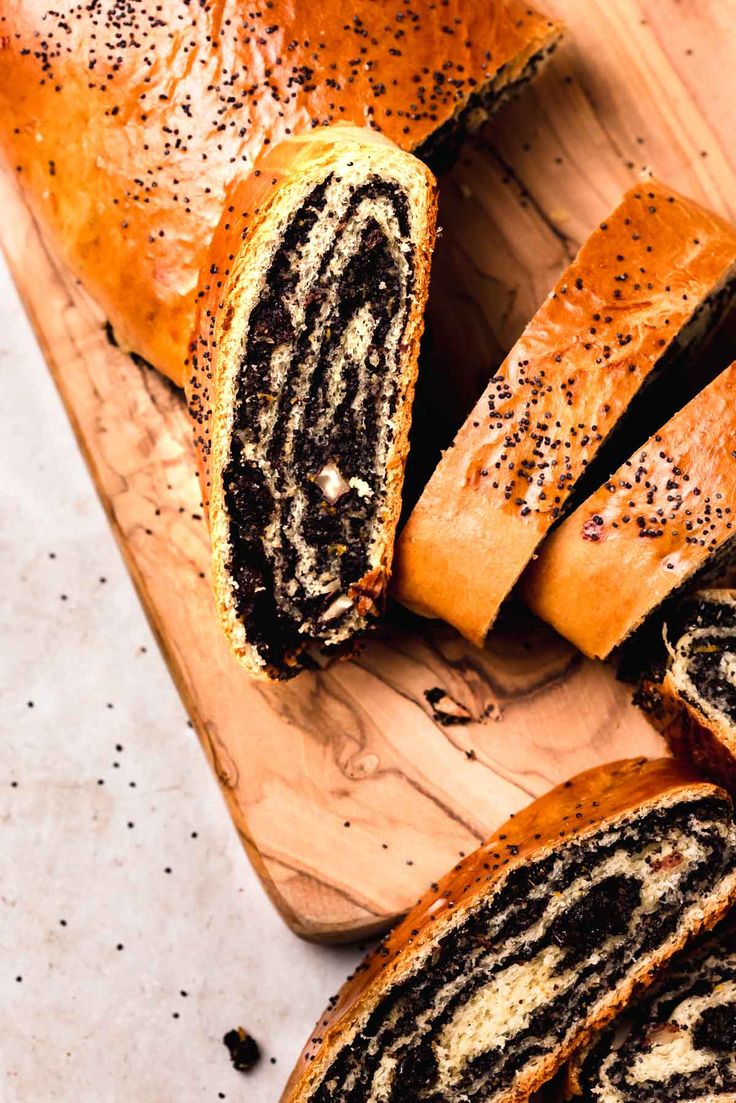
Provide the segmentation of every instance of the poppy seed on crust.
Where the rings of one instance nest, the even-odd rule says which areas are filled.
[[[675,375],[685,345],[691,356],[713,323],[725,314],[736,293],[736,230],[716,216],[653,180],[647,187],[657,198],[657,217],[653,219],[640,186],[630,190],[605,222],[594,230],[493,377],[450,448],[446,451],[399,538],[394,570],[394,596],[415,612],[448,620],[474,643],[481,645],[502,604],[554,522],[598,485],[627,456],[615,431],[631,408],[633,418],[642,388],[651,380],[650,397],[666,394],[668,373]],[[651,286],[643,300],[628,274],[644,266]],[[610,538],[588,527],[585,546],[607,547]],[[502,470],[503,480],[487,479],[482,471]]]
[[[487,10],[472,0],[449,0],[405,9],[391,0],[354,0],[350,8],[295,4],[290,0],[253,0],[249,5],[119,0],[98,4],[75,0],[61,8],[34,1],[0,8],[0,36],[5,46],[0,71],[0,145],[37,214],[51,230],[73,271],[81,273],[122,343],[181,384],[187,373],[197,274],[206,265],[211,233],[225,209],[230,188],[252,171],[263,153],[294,133],[346,122],[383,132],[402,148],[442,159],[453,150],[462,132],[533,76],[556,45],[562,28],[522,0],[496,0]],[[95,211],[86,200],[90,194],[105,198]],[[91,120],[81,135],[79,119]]]

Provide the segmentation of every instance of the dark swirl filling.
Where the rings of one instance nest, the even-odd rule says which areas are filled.
[[[338,1054],[310,1099],[315,1103],[488,1103],[512,1087],[517,1076],[574,1037],[601,999],[615,991],[656,949],[683,927],[683,910],[708,898],[735,861],[729,805],[714,798],[647,812],[601,830],[588,841],[568,841],[551,854],[512,870],[499,891],[438,940],[428,961],[387,993],[356,1035]]]
[[[670,1103],[685,1099],[689,1103],[736,1093],[736,935],[732,928],[705,943],[671,967],[653,991],[629,1015],[625,1023],[604,1032],[593,1048],[587,1053],[580,1072],[584,1103]]]
[[[685,694],[692,703],[704,702],[716,709],[732,722],[736,722],[736,683],[733,678],[736,671],[736,602],[703,598],[684,602],[679,615],[675,613],[667,622],[667,632],[679,655],[685,661],[687,674],[694,692]]]
[[[245,624],[247,638],[272,667],[294,673],[309,660],[300,652],[311,643],[328,649],[365,627],[369,618],[359,600],[365,592],[368,607],[375,596],[370,591],[371,553],[379,534],[386,497],[387,464],[394,436],[393,422],[404,396],[401,374],[402,346],[414,283],[414,253],[406,195],[397,184],[374,177],[347,190],[333,175],[312,191],[293,215],[272,258],[257,304],[252,309],[238,379],[230,458],[222,477],[230,526],[230,564],[238,615]]]

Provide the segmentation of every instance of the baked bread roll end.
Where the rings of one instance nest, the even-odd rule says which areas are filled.
[[[188,391],[213,546],[212,575],[219,616],[234,654],[253,677],[287,678],[315,661],[313,651],[329,654],[347,645],[373,622],[383,607],[399,510],[419,346],[435,230],[436,188],[432,173],[419,161],[373,131],[338,125],[289,139],[277,146],[230,198],[199,293],[199,327]]]

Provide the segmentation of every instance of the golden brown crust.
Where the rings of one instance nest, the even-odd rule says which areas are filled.
[[[337,124],[284,140],[259,161],[257,169],[234,188],[214,237],[207,265],[201,274],[197,297],[197,337],[186,394],[194,424],[203,500],[211,531],[213,550],[213,584],[219,616],[233,653],[253,677],[272,678],[284,673],[265,666],[245,636],[233,604],[229,571],[229,523],[224,503],[222,472],[229,456],[233,391],[232,366],[239,358],[241,335],[230,332],[234,317],[249,293],[255,293],[260,273],[280,223],[292,214],[295,202],[340,165],[356,173],[371,170],[404,183],[410,198],[414,243],[414,286],[401,349],[401,394],[387,466],[385,502],[381,519],[383,538],[380,558],[349,591],[357,609],[367,616],[380,613],[390,573],[395,530],[401,507],[401,495],[424,310],[428,291],[431,255],[434,244],[437,201],[436,183],[430,169],[382,135],[368,129]]]
[[[394,590],[397,599],[422,615],[444,618],[474,642],[481,645],[501,605],[559,513],[569,491],[676,334],[702,298],[716,287],[736,261],[736,231],[717,217],[652,180],[629,191],[616,211],[592,234],[503,363],[435,471],[397,543]]]
[[[522,582],[523,596],[532,609],[589,656],[604,658],[634,630],[655,607],[707,563],[711,556],[734,536],[736,512],[736,361],[663,427],[550,536]]]
[[[117,340],[181,383],[191,334],[196,282],[230,188],[253,167],[263,150],[293,133],[340,120],[378,128],[406,150],[420,147],[503,69],[498,83],[513,82],[529,58],[559,36],[560,26],[532,9],[526,0],[459,0],[415,6],[410,14],[387,0],[356,0],[347,8],[341,3],[302,4],[292,0],[255,0],[244,7],[233,0],[207,4],[133,0],[125,4],[44,3],[39,0],[0,0],[0,152],[17,174],[27,199],[76,275],[82,279],[113,324]]]
[[[587,771],[532,803],[501,827],[479,850],[467,857],[433,887],[348,980],[313,1032],[282,1096],[282,1103],[307,1103],[313,1083],[328,1066],[345,1033],[374,1005],[393,981],[410,971],[417,954],[441,935],[444,929],[481,897],[490,895],[506,872],[533,857],[540,857],[560,843],[561,837],[580,838],[596,831],[604,823],[613,822],[636,810],[690,796],[696,798],[723,791],[704,781],[687,765],[672,759],[636,759],[607,764]],[[572,1051],[549,1057],[542,1074],[519,1084],[503,1097],[505,1103],[520,1103],[555,1073]],[[684,936],[663,948],[646,967],[641,967],[630,987],[645,987],[650,981],[659,961],[668,957],[686,941]],[[624,990],[590,1026],[590,1034],[612,1018],[617,1008],[626,1003],[631,993]],[[704,909],[704,927],[712,927],[727,907],[726,899]],[[585,1044],[587,1037],[577,1039],[577,1045]],[[736,877],[731,892],[736,891]]]

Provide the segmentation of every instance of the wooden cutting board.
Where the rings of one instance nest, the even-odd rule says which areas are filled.
[[[110,346],[98,311],[44,243],[8,172],[0,178],[2,245],[135,584],[227,801],[233,820],[273,902],[296,933],[315,939],[340,940],[374,932],[411,904],[425,886],[514,810],[572,773],[610,758],[661,750],[660,743],[607,667],[585,661],[553,633],[522,614],[513,616],[480,652],[443,626],[418,621],[396,610],[356,660],[270,688],[249,682],[227,653],[215,621],[207,579],[208,545],[182,397],[161,378]],[[442,182],[441,235],[434,268],[419,423],[438,446],[464,414],[576,248],[642,170],[650,169],[673,186],[736,221],[736,0],[544,0],[570,26],[568,40],[539,82],[486,127]],[[417,450],[413,462],[415,479],[431,460]]]

